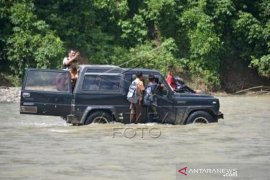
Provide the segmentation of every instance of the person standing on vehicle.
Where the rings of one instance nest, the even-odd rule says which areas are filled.
[[[130,122],[133,123],[139,123],[141,120],[142,116],[141,111],[142,113],[142,109],[143,95],[145,88],[143,82],[143,77],[142,72],[137,72],[136,75],[136,79],[132,82],[130,87],[129,90],[131,93],[129,91],[128,95],[128,100],[131,102],[130,107]],[[129,100],[129,94],[131,95],[133,99],[131,100]],[[135,86],[135,88],[131,88],[133,87],[131,86]],[[131,90],[133,89],[133,93]]]
[[[169,85],[173,91],[176,89],[176,82],[174,76],[174,70],[172,65],[171,65],[169,66],[168,67],[168,72],[166,80]]]
[[[73,91],[76,84],[76,82],[78,78],[78,72],[76,64],[73,63],[73,65],[72,63],[69,69],[70,74],[71,78],[71,82],[72,90]]]
[[[71,65],[71,64],[76,62],[78,57],[79,57],[80,54],[79,51],[75,51],[74,49],[70,49],[68,52],[68,57],[66,57],[63,59],[63,63],[64,69],[69,69]]]

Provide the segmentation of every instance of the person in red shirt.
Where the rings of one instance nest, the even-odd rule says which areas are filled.
[[[169,65],[171,66],[168,66],[168,72],[166,80],[169,85],[173,91],[174,90],[176,89],[176,82],[174,77],[174,73],[173,66]]]

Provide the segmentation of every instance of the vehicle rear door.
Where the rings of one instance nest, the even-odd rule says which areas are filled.
[[[25,74],[24,81],[22,87],[21,94],[20,109],[20,113],[23,114],[49,115],[60,116],[65,116],[70,114],[71,108],[72,95],[71,84],[71,80],[69,71],[61,70],[56,70],[34,69],[28,69]]]

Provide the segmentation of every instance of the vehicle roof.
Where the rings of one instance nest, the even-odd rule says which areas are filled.
[[[118,66],[112,65],[80,65],[80,71],[84,72],[85,73],[122,73],[123,69]]]
[[[118,66],[114,65],[100,65],[96,64],[94,65],[90,65],[82,64],[84,65],[80,65],[81,72],[82,70],[83,72],[85,68],[86,69],[85,71],[91,70],[95,71],[93,70],[98,70],[107,71],[108,73],[117,71],[120,72],[142,72],[142,73],[146,72],[155,73],[159,73],[159,71],[151,69],[141,68],[122,68]]]
[[[146,72],[155,73],[159,73],[159,71],[151,69],[141,68],[123,68],[124,71],[138,72],[142,72],[142,73]]]
[[[84,65],[80,65],[81,70],[82,69],[87,68],[91,68],[95,69],[96,67],[96,69],[103,68],[109,68],[107,69],[112,68],[121,68],[119,66],[111,65],[102,65],[94,64],[96,65],[82,64]]]

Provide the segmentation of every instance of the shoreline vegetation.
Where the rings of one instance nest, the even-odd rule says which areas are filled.
[[[256,86],[258,87],[253,87],[241,90],[234,93],[227,93],[223,91],[211,92],[202,92],[204,93],[219,97],[226,96],[233,96],[237,95],[252,96],[265,95],[269,96],[270,94],[270,87],[260,86]],[[20,101],[20,99],[21,87],[14,87],[4,86],[0,86],[0,102],[6,102],[15,103],[19,103]]]
[[[172,65],[181,78],[185,80],[187,84],[196,89],[211,91],[223,90],[230,93],[240,90],[261,85],[270,86],[270,31],[269,10],[270,0],[250,1],[241,1],[231,0],[213,1],[199,0],[195,1],[161,0],[127,1],[128,0],[110,1],[106,0],[90,1],[42,1],[26,0],[28,1],[0,1],[0,38],[0,86],[5,86],[1,82],[1,73],[11,81],[13,86],[20,86],[20,81],[24,74],[26,68],[58,69],[62,67],[63,58],[67,55],[70,48],[81,53],[76,59],[79,64],[107,64],[116,65],[123,68],[140,68],[155,69],[166,75],[168,65]]]

